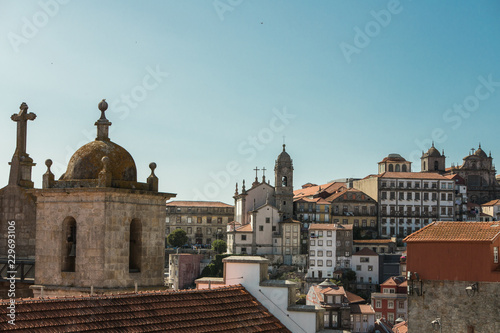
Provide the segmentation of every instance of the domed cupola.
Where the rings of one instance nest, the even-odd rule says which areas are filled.
[[[486,153],[482,150],[481,145],[482,144],[479,144],[479,148],[474,152],[474,155],[481,158],[486,158],[488,157]]]
[[[108,170],[112,176],[112,180],[125,181],[137,181],[137,171],[135,163],[131,155],[124,148],[110,140],[108,136],[108,127],[112,124],[106,119],[105,115],[108,105],[106,101],[102,100],[98,105],[101,112],[101,118],[94,124],[98,127],[98,132],[96,140],[85,145],[78,149],[73,155],[70,160],[66,171],[60,178],[60,180],[75,180],[98,179],[99,173],[103,168],[102,158],[106,155],[109,159]]]

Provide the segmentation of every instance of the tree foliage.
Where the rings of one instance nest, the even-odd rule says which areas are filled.
[[[177,229],[173,231],[167,236],[167,242],[172,246],[176,247],[180,247],[187,243],[188,239],[188,238],[185,231],[181,229]]]
[[[214,240],[216,241],[212,242],[212,250],[219,254],[225,253],[227,250],[227,243],[223,240]]]

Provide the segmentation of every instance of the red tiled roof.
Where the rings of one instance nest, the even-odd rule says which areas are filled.
[[[84,331],[101,332],[136,332],[157,331],[173,333],[184,332],[291,332],[260,303],[242,285],[211,290],[169,291],[148,292],[136,294],[128,294],[72,298],[40,299],[17,299],[15,304],[16,314],[15,326],[8,323],[7,310],[8,300],[0,300],[0,331],[47,332],[80,332]]]
[[[439,222],[434,222],[406,237],[403,241],[408,243],[415,242],[487,242],[491,242],[500,236],[500,222],[479,222],[437,221]]]
[[[349,192],[350,193],[360,193],[371,199],[372,198],[360,190],[353,188],[349,188],[351,189],[345,189],[341,191],[339,191],[326,198],[327,201],[331,202],[345,194]]]
[[[345,292],[347,298],[349,302],[349,303],[353,304],[362,302],[366,302],[365,299],[364,299],[361,297],[348,291]]]
[[[246,224],[242,226],[235,229],[236,232],[252,232],[252,226],[249,222],[248,224]]]
[[[387,244],[392,243],[394,242],[390,239],[371,239],[367,240],[353,240],[353,243],[356,244]]]
[[[353,254],[354,257],[354,255],[371,256],[378,256],[378,254],[372,250],[367,248],[368,247],[364,247],[364,248],[357,252]]]
[[[403,322],[396,324],[392,327],[394,333],[407,333],[408,331],[408,325],[406,321],[403,321]]]
[[[495,199],[481,205],[482,206],[491,206],[500,205],[500,199]]]
[[[448,179],[441,175],[437,173],[414,172],[413,172],[385,172],[376,176],[383,178],[387,178],[408,179],[419,179],[440,180],[448,180]]]
[[[167,207],[210,207],[229,208],[233,208],[234,206],[221,202],[201,201],[171,201],[166,204]]]
[[[371,305],[367,304],[350,304],[351,314],[375,314],[375,312]]]
[[[333,193],[337,191],[342,187],[346,187],[346,183],[342,182],[329,182],[331,183],[323,184],[324,185],[311,186],[306,188],[298,189],[293,192],[294,194],[294,199],[302,197],[313,196],[320,193],[324,192],[332,194]]]
[[[405,286],[406,284],[406,278],[402,276],[394,276],[387,279],[387,280],[380,284],[382,285],[387,286]]]

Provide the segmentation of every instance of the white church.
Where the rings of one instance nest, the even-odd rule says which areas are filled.
[[[275,163],[275,187],[271,186],[269,180],[267,183],[264,173],[260,182],[255,168],[256,176],[251,188],[246,189],[244,180],[240,193],[236,184],[235,197],[235,212],[234,221],[228,225],[227,235],[228,253],[233,254],[245,254],[263,256],[270,259],[272,263],[299,264],[306,258],[300,255],[301,229],[301,223],[293,219],[293,166],[291,157],[286,151],[283,144],[283,150],[279,155]]]

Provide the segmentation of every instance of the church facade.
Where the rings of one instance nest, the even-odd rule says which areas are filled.
[[[292,219],[293,215],[293,163],[283,144],[283,150],[278,157],[275,163],[275,186],[271,186],[269,180],[267,183],[263,173],[262,181],[259,181],[256,167],[256,176],[251,188],[247,190],[244,181],[240,193],[236,187],[235,197],[235,208],[234,221],[229,224],[227,234],[228,252],[232,254],[246,254],[265,256],[273,261],[288,264],[299,264],[304,259],[300,257],[300,244],[301,222]]]

